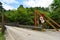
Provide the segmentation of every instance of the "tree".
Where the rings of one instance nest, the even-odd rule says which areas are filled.
[[[21,5],[16,9],[18,10],[10,10],[9,12],[9,10],[5,12],[5,18],[7,21],[14,22],[24,25],[34,25],[34,11],[37,10],[40,12],[44,12],[45,14],[49,16],[50,14],[48,12],[44,11],[45,9],[40,7],[36,7],[32,8],[33,7],[29,8],[24,8],[23,5]]]
[[[1,15],[2,11],[2,3],[0,1],[0,22],[2,18],[2,13]]]
[[[20,16],[19,20],[20,18],[19,22],[20,24],[29,25],[33,24],[32,16],[33,12],[32,13],[33,9],[34,8],[24,8],[23,6],[19,6],[17,10]]]
[[[52,11],[51,18],[52,18],[58,23],[60,24],[60,0],[53,0],[55,1],[51,4],[53,12]]]

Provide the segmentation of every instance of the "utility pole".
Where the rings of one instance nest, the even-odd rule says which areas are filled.
[[[4,28],[5,30],[4,23],[4,9],[2,9],[2,33],[4,33]]]
[[[5,30],[4,23],[4,10],[2,6],[2,3],[0,1],[0,7],[2,15],[2,29],[1,30],[3,34],[4,32],[4,28]]]

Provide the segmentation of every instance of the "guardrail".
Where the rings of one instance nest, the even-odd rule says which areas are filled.
[[[35,30],[40,30],[40,32],[43,28],[40,26],[34,26],[24,25],[20,25],[17,27],[24,28]]]

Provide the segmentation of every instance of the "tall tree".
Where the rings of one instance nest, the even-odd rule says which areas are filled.
[[[52,12],[51,16],[56,22],[60,24],[60,0],[54,0],[53,4],[51,4],[53,12]]]
[[[2,3],[0,1],[0,22],[2,18],[1,12],[2,14]]]

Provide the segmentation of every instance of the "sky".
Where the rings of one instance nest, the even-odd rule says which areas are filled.
[[[6,8],[4,9],[8,10],[11,9],[9,10],[16,9],[21,5],[23,5],[25,7],[48,7],[52,2],[53,4],[53,0],[0,0],[1,3],[2,1],[3,5],[2,4],[3,8]]]

